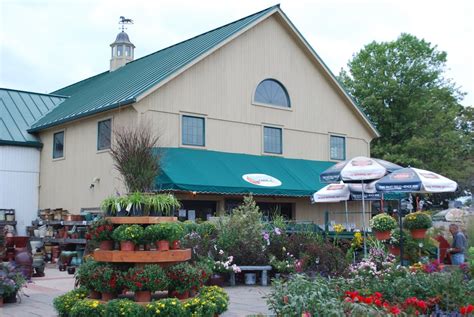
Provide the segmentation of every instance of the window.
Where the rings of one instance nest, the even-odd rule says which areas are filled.
[[[282,128],[264,127],[264,152],[267,153],[282,154]]]
[[[98,124],[98,131],[97,146],[97,150],[101,150],[110,149],[111,145],[111,119],[106,119],[108,120],[99,121]]]
[[[60,158],[64,157],[64,131],[62,131],[60,132],[54,133],[53,138],[53,159]]]
[[[256,89],[254,98],[254,102],[283,107],[290,108],[290,101],[289,96],[284,86],[277,81],[272,79],[266,79],[259,83]]]
[[[205,125],[204,118],[198,117],[186,116],[182,116],[182,144],[185,145],[201,146],[205,146]]]
[[[118,46],[117,47],[117,56],[122,56],[123,54],[123,47],[124,46],[120,45]]]
[[[345,137],[335,136],[330,136],[330,159],[335,160],[345,160],[346,155],[345,146]]]

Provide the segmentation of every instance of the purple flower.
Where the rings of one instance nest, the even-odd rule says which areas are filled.
[[[275,234],[280,235],[281,234],[281,230],[279,228],[275,228],[274,230]]]
[[[269,240],[269,236],[270,237],[268,233],[266,232],[264,232],[263,237],[265,240]]]

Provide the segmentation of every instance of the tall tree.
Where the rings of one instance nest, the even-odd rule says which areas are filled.
[[[341,69],[339,79],[362,108],[381,133],[381,137],[373,141],[371,145],[372,155],[400,164],[431,170],[457,180],[463,188],[468,188],[474,180],[473,113],[472,107],[464,107],[459,103],[465,94],[449,79],[445,78],[447,54],[429,43],[409,34],[402,34],[395,41],[378,43],[374,41],[355,54],[348,64],[348,70]]]

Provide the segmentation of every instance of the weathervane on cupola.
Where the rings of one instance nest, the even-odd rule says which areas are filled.
[[[120,15],[119,21],[121,32],[117,36],[114,42],[110,44],[111,50],[110,71],[114,71],[121,67],[126,65],[128,62],[133,61],[134,55],[134,50],[135,46],[130,42],[128,34],[124,32],[126,28],[125,25],[133,24],[133,20]]]

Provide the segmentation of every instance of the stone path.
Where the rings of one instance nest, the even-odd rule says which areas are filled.
[[[33,282],[28,284],[27,288],[24,289],[24,293],[21,297],[21,302],[12,304],[5,304],[3,308],[0,308],[0,316],[5,317],[27,317],[31,316],[52,317],[57,317],[52,304],[54,298],[74,288],[74,280],[73,275],[68,275],[67,272],[61,272],[55,268],[46,268],[46,277],[38,278],[33,278]],[[267,295],[270,289],[269,287],[255,286],[251,287],[243,286],[237,286],[224,288],[230,297],[230,301],[229,310],[221,316],[224,317],[265,316],[271,315],[266,305],[266,299],[262,297]]]

